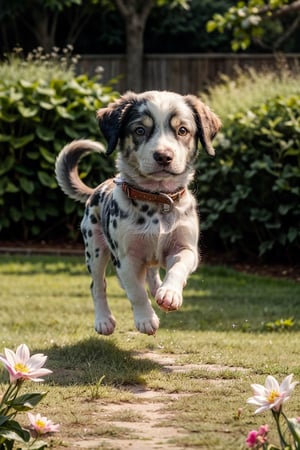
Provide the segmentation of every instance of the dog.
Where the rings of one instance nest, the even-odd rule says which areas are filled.
[[[116,321],[109,308],[106,296],[105,270],[110,257],[115,265],[118,277],[131,303],[136,327],[142,333],[153,336],[159,327],[159,319],[152,306],[146,288],[147,283],[151,294],[161,309],[165,311],[174,311],[179,309],[182,303],[182,292],[188,277],[197,268],[199,260],[198,242],[199,238],[199,220],[195,198],[188,187],[194,176],[199,141],[210,156],[215,156],[212,141],[222,125],[219,118],[195,95],[182,95],[167,91],[149,91],[141,93],[128,92],[111,104],[97,111],[100,129],[107,142],[107,149],[100,143],[85,139],[73,141],[62,149],[56,161],[56,178],[64,193],[75,200],[86,202],[85,213],[81,223],[81,230],[85,246],[86,266],[92,277],[91,289],[95,313],[95,330],[101,335],[109,335],[114,332]],[[112,154],[118,145],[116,165],[119,174],[113,179],[108,179],[94,189],[85,185],[78,176],[78,163],[83,156],[90,152]],[[160,267],[166,268],[164,278],[160,278]]]

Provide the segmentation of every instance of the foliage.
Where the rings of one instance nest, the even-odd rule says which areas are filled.
[[[223,15],[219,13],[215,13],[212,19],[207,22],[207,31],[210,32],[217,30],[222,34],[226,30],[231,30],[233,37],[231,43],[232,50],[234,51],[247,49],[253,40],[265,47],[269,46],[269,49],[278,49],[291,34],[296,31],[299,25],[299,19],[298,15],[286,32],[284,25],[280,19],[287,14],[292,14],[299,9],[299,2],[291,0],[269,0],[266,2],[262,0],[250,0],[248,1],[238,1],[235,6],[230,7]],[[265,43],[261,42],[265,39]]]
[[[202,217],[202,230],[205,236],[214,245],[221,244],[222,248],[248,255],[268,256],[276,259],[284,257],[294,258],[299,251],[300,241],[300,119],[299,115],[300,93],[287,96],[279,95],[263,100],[263,94],[260,102],[245,111],[237,112],[228,115],[216,144],[217,156],[214,161],[203,158],[199,161],[197,182],[200,210]],[[240,89],[239,96],[243,99],[243,93]]]
[[[4,393],[0,398],[0,450],[12,450],[15,444],[21,449],[29,448],[33,450],[44,449],[48,447],[47,443],[38,439],[40,435],[56,431],[58,431],[59,424],[55,425],[45,417],[41,417],[40,414],[34,416],[30,413],[28,413],[35,431],[32,436],[28,430],[23,428],[16,418],[18,413],[26,411],[31,411],[44,397],[47,393],[27,393],[19,395],[21,389],[26,380],[31,380],[36,382],[43,381],[40,375],[47,375],[53,371],[42,368],[47,357],[42,354],[37,354],[30,357],[30,353],[26,344],[21,344],[17,349],[16,353],[9,349],[5,349],[5,357],[0,356],[0,361],[5,367],[9,373],[10,382]],[[39,419],[39,423],[36,422],[35,417]]]
[[[78,226],[77,216],[82,212],[82,208],[66,198],[57,186],[54,175],[54,165],[56,156],[65,144],[74,139],[85,137],[99,139],[98,127],[95,116],[96,110],[110,101],[115,95],[111,87],[99,84],[97,78],[91,79],[85,75],[75,76],[73,68],[69,66],[69,60],[65,55],[59,59],[57,54],[45,58],[39,49],[25,61],[19,57],[13,56],[0,65],[0,156],[1,160],[0,175],[0,204],[1,208],[0,229],[4,235],[18,239],[29,239],[47,232],[52,229],[59,230],[61,225],[67,223],[70,233],[76,233]],[[99,156],[93,165],[93,170],[101,173],[97,178],[98,182],[110,173],[112,164]],[[83,166],[82,176],[88,178],[92,170],[92,159]]]

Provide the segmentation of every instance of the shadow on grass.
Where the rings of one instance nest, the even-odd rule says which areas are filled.
[[[161,369],[160,365],[148,359],[137,359],[133,357],[132,352],[120,349],[117,344],[106,338],[95,337],[84,340],[71,345],[50,348],[46,352],[48,356],[47,367],[51,367],[53,373],[49,382],[58,385],[66,386],[69,385],[88,385],[97,383],[105,375],[101,384],[115,387],[125,385],[145,384],[143,375],[155,369]]]

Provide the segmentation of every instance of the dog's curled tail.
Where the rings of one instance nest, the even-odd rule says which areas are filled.
[[[63,192],[71,198],[84,203],[95,190],[83,183],[80,178],[78,172],[78,165],[81,158],[87,154],[92,152],[105,153],[105,149],[102,144],[94,141],[82,139],[74,141],[64,147],[59,154],[56,160],[55,171],[57,181]]]

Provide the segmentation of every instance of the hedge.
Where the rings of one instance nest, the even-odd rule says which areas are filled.
[[[113,92],[112,87],[100,85],[97,78],[90,78],[85,75],[75,76],[73,69],[53,61],[46,64],[41,61],[29,64],[17,58],[0,65],[0,160],[0,228],[2,239],[17,240],[27,240],[66,236],[75,238],[78,234],[78,219],[82,213],[83,207],[66,197],[57,186],[54,174],[55,157],[65,144],[74,139],[83,138],[101,139],[96,120],[96,110],[111,101],[117,94]],[[109,176],[113,170],[113,162],[100,157],[95,158],[91,157],[84,162],[81,175],[88,183],[95,179],[99,182]]]
[[[202,220],[203,235],[207,245],[245,256],[263,256],[274,261],[287,260],[299,260],[300,234],[300,94],[287,97],[277,96],[244,113],[235,113],[229,117],[223,131],[219,136],[215,146],[217,155],[215,159],[199,158],[196,186]]]

